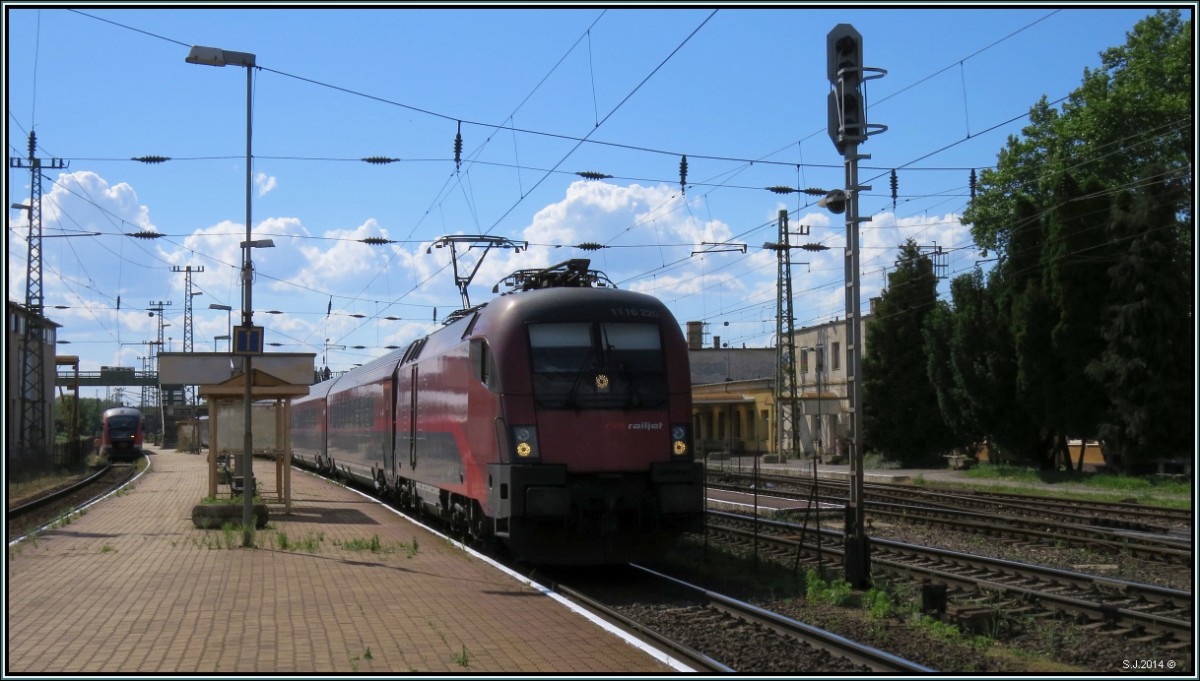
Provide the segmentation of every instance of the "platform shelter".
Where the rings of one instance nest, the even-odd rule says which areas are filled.
[[[315,353],[267,353],[256,357],[251,374],[251,402],[274,402],[273,448],[255,451],[271,455],[276,465],[276,489],[279,502],[284,503],[286,513],[291,511],[291,447],[290,438],[291,400],[308,394],[312,382]],[[159,358],[159,375],[164,383],[199,386],[198,396],[206,400],[209,408],[208,495],[216,497],[220,476],[218,465],[218,434],[223,413],[229,414],[228,405],[244,406],[245,375],[233,369],[240,364],[225,353],[160,353]]]

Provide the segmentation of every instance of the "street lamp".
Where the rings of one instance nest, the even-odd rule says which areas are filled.
[[[230,351],[232,351],[231,330],[231,317],[232,307],[228,305],[218,304],[209,304],[209,309],[218,310],[222,310],[227,312],[227,334],[223,336],[216,336],[214,340],[224,339],[228,341]]]
[[[185,60],[189,63],[223,67],[227,65],[242,66],[246,68],[246,117],[245,240],[243,244],[243,326],[248,335],[252,326],[252,264],[251,249],[253,245],[251,232],[252,226],[251,198],[252,192],[252,70],[256,65],[255,54],[223,50],[215,47],[193,46]],[[253,510],[253,476],[252,461],[253,441],[251,423],[252,385],[252,367],[251,356],[249,352],[243,356],[244,404],[244,447],[241,470],[243,483],[243,547],[253,546],[254,515]]]

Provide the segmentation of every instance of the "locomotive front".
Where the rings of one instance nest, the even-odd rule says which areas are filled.
[[[558,288],[517,293],[490,303],[489,312],[495,323],[488,335],[496,356],[502,359],[502,441],[499,461],[488,465],[487,505],[496,533],[516,553],[533,563],[602,563],[632,560],[661,550],[664,542],[683,532],[702,530],[704,508],[702,467],[692,456],[690,378],[685,339],[673,316],[660,301],[643,294],[604,288]]]
[[[117,407],[105,411],[102,416],[102,433],[100,454],[111,461],[124,460],[133,460],[142,454],[144,435],[144,418],[139,410],[127,407]]]

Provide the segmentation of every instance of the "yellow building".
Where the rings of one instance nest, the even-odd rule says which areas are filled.
[[[719,337],[715,337],[711,348],[703,347],[703,322],[688,322],[689,357],[692,377],[693,426],[698,454],[716,458],[776,453],[779,446],[775,381],[776,350],[772,348],[740,349],[721,347]],[[797,362],[796,386],[798,406],[797,447],[802,456],[832,460],[837,456],[840,442],[848,438],[849,428],[846,382],[847,349],[845,321],[837,320],[825,324],[798,329],[794,334]],[[792,433],[783,434],[786,449],[790,445]],[[863,339],[869,315],[862,317]]]

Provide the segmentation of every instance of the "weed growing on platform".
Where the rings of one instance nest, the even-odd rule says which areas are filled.
[[[78,515],[79,514],[73,513],[58,518],[49,525],[49,529],[54,530],[70,525]]]
[[[466,646],[462,644],[461,652],[454,654],[453,658],[455,663],[462,667],[466,668],[469,667],[470,656]]]
[[[357,672],[359,667],[359,661],[364,660],[371,661],[373,658],[369,645],[361,655],[355,655],[350,657],[351,666],[353,671]]]
[[[222,525],[222,533],[224,544],[227,549],[235,548],[237,539],[236,535],[240,533],[241,528],[240,524],[236,525],[227,522]]]
[[[367,540],[359,539],[350,540],[339,543],[342,548],[353,551],[368,551],[373,553],[390,552],[381,545],[378,535],[373,535],[371,539]],[[339,545],[338,541],[333,544]]]
[[[415,537],[410,545],[403,542],[397,542],[390,544],[383,544],[377,535],[373,535],[370,539],[355,539],[344,541],[333,541],[334,545],[343,549],[351,551],[364,551],[376,554],[388,555],[404,551],[408,559],[415,556],[418,549]]]
[[[108,553],[115,552],[115,548],[110,545],[106,543],[100,549],[101,553]]]
[[[319,550],[321,545],[325,540],[324,532],[314,535],[310,533],[302,540],[294,542],[290,541],[286,533],[281,531],[276,534],[276,547],[280,550],[301,550],[310,553],[315,553]]]

